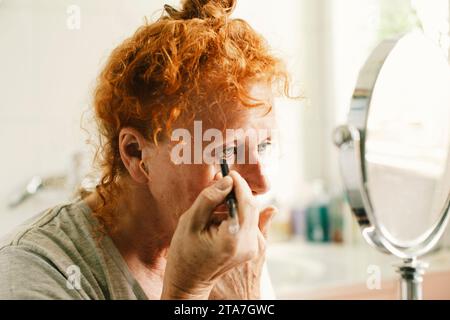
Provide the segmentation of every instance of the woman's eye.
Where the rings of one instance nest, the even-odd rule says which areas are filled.
[[[258,145],[258,153],[262,153],[267,151],[268,148],[270,148],[271,144],[270,142],[265,142],[263,143]]]
[[[231,158],[237,155],[237,146],[233,145],[231,146],[223,146],[217,149],[216,150],[217,159],[227,159],[227,161],[232,161]]]
[[[238,149],[234,146],[232,147],[224,148],[223,153],[223,157],[228,158],[236,154],[237,150]]]

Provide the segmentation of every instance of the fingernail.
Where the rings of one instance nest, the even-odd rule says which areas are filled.
[[[232,182],[232,181],[231,177],[227,176],[223,178],[216,183],[216,187],[220,190],[225,190],[231,186]]]

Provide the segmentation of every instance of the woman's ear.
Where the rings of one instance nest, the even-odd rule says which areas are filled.
[[[127,127],[122,128],[119,134],[119,150],[122,161],[132,179],[136,182],[141,184],[147,183],[148,179],[146,166],[144,162],[141,163],[142,159],[142,149],[148,145],[148,143],[141,133],[135,129]]]

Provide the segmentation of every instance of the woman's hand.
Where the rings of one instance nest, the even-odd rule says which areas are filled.
[[[202,191],[190,209],[181,216],[171,242],[168,255],[161,299],[208,299],[212,289],[219,278],[234,268],[245,263],[258,260],[258,257],[264,256],[265,242],[259,227],[260,217],[253,194],[245,180],[236,171],[231,171],[229,176],[222,178]],[[218,225],[210,223],[212,213],[217,206],[224,202],[226,196],[233,187],[238,203],[238,212],[240,229],[236,234],[229,233],[230,218],[225,219]],[[254,272],[261,272],[256,268]]]
[[[246,262],[232,269],[219,278],[211,292],[209,299],[232,300],[253,299],[253,300],[262,298],[260,289],[262,270],[265,260],[265,254],[260,254],[254,259]],[[258,237],[261,242],[261,247],[265,247],[265,242],[270,224],[272,218],[276,212],[276,208],[271,205],[260,212],[259,217],[259,228],[264,238]]]

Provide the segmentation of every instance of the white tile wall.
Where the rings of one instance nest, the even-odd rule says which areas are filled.
[[[49,175],[65,171],[69,164],[71,154],[79,149],[86,150],[85,143],[86,135],[80,128],[80,122],[83,110],[89,109],[91,91],[100,66],[114,46],[125,37],[133,32],[142,23],[144,15],[150,15],[162,7],[162,1],[133,1],[132,5],[123,1],[101,0],[92,1],[86,0],[73,1],[61,0],[6,0],[0,3],[0,136],[1,140],[0,193],[0,203],[3,210],[7,195],[19,184],[36,174]],[[77,5],[80,9],[80,30],[69,30],[67,23],[69,5]]]
[[[144,15],[151,19],[159,16],[164,3],[179,6],[179,0],[136,0],[130,1],[110,0],[4,0],[0,4],[0,152],[1,159],[0,172],[0,213],[8,213],[6,202],[10,193],[34,175],[48,175],[64,173],[69,166],[71,155],[78,150],[87,150],[85,143],[87,136],[80,128],[81,113],[89,108],[92,88],[100,67],[113,48],[126,37],[132,34],[143,21]],[[255,14],[255,1],[240,0],[234,16],[247,20],[268,39],[278,54],[288,58],[291,70],[298,70],[297,60],[300,50],[299,42],[292,40],[300,37],[300,2],[295,0],[270,1],[270,0],[257,1],[258,14]],[[72,15],[66,11],[71,4],[80,8],[80,30],[68,30],[67,21]],[[288,113],[296,117],[285,117],[291,132],[298,130],[298,112],[289,107]],[[292,162],[299,160],[298,153],[286,160],[294,165],[294,169],[283,173],[289,177],[300,173],[301,167]],[[291,155],[299,147],[288,145]],[[302,179],[291,179],[295,184]]]

